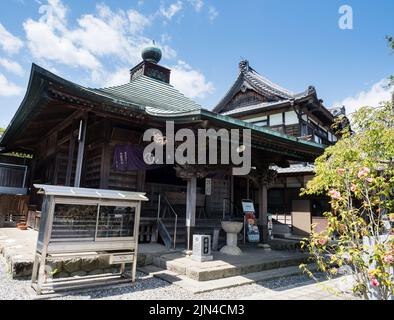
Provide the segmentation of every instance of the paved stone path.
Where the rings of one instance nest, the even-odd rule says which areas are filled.
[[[252,294],[252,295],[239,298],[242,300],[357,300],[358,298],[352,295],[352,287],[353,281],[351,276],[344,276],[337,279],[301,286],[291,288],[280,291],[272,291]]]

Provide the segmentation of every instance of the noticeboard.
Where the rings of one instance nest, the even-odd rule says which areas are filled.
[[[255,213],[255,210],[254,205],[252,200],[242,200],[242,208],[244,213],[251,212]]]

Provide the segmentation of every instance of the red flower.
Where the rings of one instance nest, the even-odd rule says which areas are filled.
[[[334,199],[340,199],[341,197],[341,193],[338,191],[333,189],[329,191],[328,194]]]
[[[387,264],[391,265],[394,261],[394,258],[392,254],[386,254],[384,258],[384,262]]]
[[[371,280],[371,285],[375,287],[378,287],[380,284],[378,280],[374,279]]]
[[[320,245],[324,245],[326,242],[327,241],[323,238],[321,239],[319,239],[318,242]]]
[[[366,167],[363,167],[358,173],[358,178],[360,178],[368,176],[369,172],[370,174],[370,169]]]
[[[345,169],[341,168],[338,168],[337,171],[338,175],[343,176],[345,172]]]

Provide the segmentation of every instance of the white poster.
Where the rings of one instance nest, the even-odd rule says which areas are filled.
[[[206,195],[210,196],[212,193],[212,179],[208,178],[206,178],[205,181],[205,195]]]
[[[243,211],[244,213],[247,212],[253,212],[253,213],[255,212],[254,205],[252,201],[244,200],[243,199],[242,204]]]

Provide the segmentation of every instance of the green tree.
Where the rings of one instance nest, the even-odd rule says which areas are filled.
[[[386,36],[386,38],[389,44],[390,48],[394,51],[394,38],[391,36]],[[389,78],[389,86],[394,86],[394,77],[392,74]]]
[[[302,194],[325,194],[330,197],[332,210],[324,214],[328,222],[328,227],[326,231],[318,233],[313,230],[309,238],[302,241],[302,246],[308,249],[319,270],[325,273],[328,279],[337,274],[339,269],[346,270],[354,276],[355,283],[353,289],[354,293],[360,294],[366,299],[371,298],[372,293],[380,299],[389,299],[394,290],[394,277],[393,273],[394,259],[394,234],[392,228],[394,221],[394,115],[392,103],[388,102],[376,108],[368,107],[361,108],[352,116],[351,123],[352,132],[347,128],[343,133],[343,137],[334,145],[327,148],[322,156],[317,159],[315,163],[316,176],[308,184]],[[307,269],[306,265],[300,265],[310,276],[314,277],[313,272]]]
[[[391,36],[386,36],[386,40],[387,39],[390,46],[394,51],[394,38]]]

